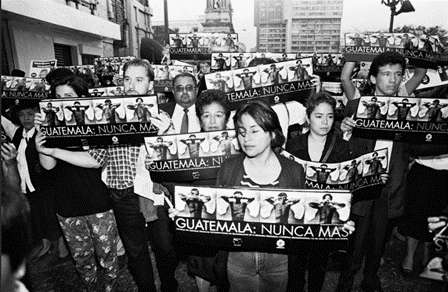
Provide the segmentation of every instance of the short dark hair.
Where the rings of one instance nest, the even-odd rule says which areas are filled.
[[[61,80],[67,77],[67,76],[71,76],[74,75],[73,71],[67,68],[56,68],[48,73],[45,78],[50,85],[51,85],[57,81]]]
[[[8,256],[10,261],[11,270],[15,272],[24,261],[31,251],[32,247],[32,243],[30,219],[30,207],[27,200],[20,191],[12,186],[3,183],[1,209],[1,220],[2,238],[1,242],[2,248],[1,253]]]
[[[254,66],[256,66],[262,64],[269,64],[276,63],[276,61],[274,59],[270,58],[262,57],[264,58],[255,58],[250,61],[248,65],[249,67]]]
[[[375,90],[375,85],[371,83],[370,78],[372,76],[377,77],[379,72],[379,68],[388,65],[397,65],[395,64],[401,65],[402,69],[402,73],[404,73],[406,68],[406,59],[400,54],[396,52],[390,51],[386,51],[376,56],[373,60],[370,67],[366,83],[361,93],[363,95],[369,95],[374,94]]]
[[[56,93],[56,88],[59,86],[66,85],[72,88],[78,96],[79,97],[86,97],[90,96],[88,88],[88,84],[84,81],[84,79],[80,77],[75,75],[71,75],[61,79],[54,82],[51,91],[54,98]]]
[[[279,119],[276,113],[272,108],[272,107],[263,102],[264,101],[256,100],[248,103],[239,108],[233,117],[234,121],[235,128],[237,128],[242,116],[245,114],[247,114],[252,117],[255,121],[263,130],[274,134],[274,138],[271,142],[271,147],[275,149],[282,146],[285,141],[285,138],[283,134]]]
[[[387,65],[397,65],[395,64],[401,65],[403,74],[406,68],[406,61],[404,57],[400,54],[396,52],[392,51],[387,51],[385,52],[380,54],[375,57],[372,62],[369,71],[369,77],[372,76],[376,77],[377,76],[379,72],[379,68],[384,66]]]
[[[17,69],[13,69],[11,72],[11,76],[20,77],[25,77],[25,75],[26,75],[24,71]]]
[[[324,200],[325,198],[325,197],[329,196],[331,201],[332,199],[333,201],[333,196],[330,194],[325,194],[323,197]]]
[[[20,125],[19,114],[22,110],[29,109],[31,109],[37,112],[39,112],[39,101],[30,99],[29,100],[21,99],[17,105],[12,106],[11,111],[11,119],[9,120],[15,124]]]
[[[188,72],[183,72],[179,74],[174,77],[172,84],[173,84],[173,89],[175,86],[176,81],[180,78],[187,77],[188,77],[192,79],[194,84],[195,84],[196,87],[197,85],[196,79],[194,75]]]
[[[336,101],[335,99],[330,93],[326,92],[320,92],[314,94],[309,97],[306,103],[306,112],[308,116],[308,118],[318,105],[322,103],[326,103],[332,107],[334,113],[336,106]]]
[[[196,108],[196,114],[200,120],[204,110],[204,107],[211,104],[216,102],[217,103],[221,105],[225,111],[226,120],[226,124],[230,116],[230,107],[229,102],[226,95],[223,91],[219,90],[212,89],[208,90],[205,90],[201,93],[197,99],[195,106]]]
[[[143,67],[146,69],[147,75],[150,81],[154,81],[154,72],[152,67],[149,61],[145,59],[135,58],[125,63],[123,69],[123,74],[125,74],[129,67]]]

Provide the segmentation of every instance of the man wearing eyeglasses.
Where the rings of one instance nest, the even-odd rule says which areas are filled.
[[[192,133],[201,131],[200,123],[196,113],[195,103],[197,99],[198,89],[195,77],[190,73],[184,72],[177,75],[173,80],[173,92],[175,100],[175,104],[167,104],[167,106],[163,108],[168,114],[172,118],[172,122],[174,126],[175,133]]]

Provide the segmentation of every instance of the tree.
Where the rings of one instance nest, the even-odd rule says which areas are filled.
[[[443,47],[448,48],[448,32],[444,29],[439,26],[430,27],[426,28],[425,26],[420,25],[416,27],[412,25],[408,26],[409,25],[403,25],[405,26],[395,28],[393,32],[402,33],[411,33],[417,35],[421,35],[423,34],[431,36],[437,36],[439,40]]]

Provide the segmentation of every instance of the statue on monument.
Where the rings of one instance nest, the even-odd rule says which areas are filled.
[[[227,0],[207,0],[207,9],[228,9],[229,7],[229,1]]]

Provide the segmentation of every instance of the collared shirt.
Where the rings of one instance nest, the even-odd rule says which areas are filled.
[[[188,133],[193,133],[200,132],[201,128],[199,119],[196,114],[196,108],[194,104],[188,108]],[[184,108],[178,104],[176,104],[173,113],[172,118],[173,126],[174,124],[175,133],[179,134],[181,130],[183,115],[184,117]]]
[[[140,146],[110,146],[106,148],[100,148],[89,150],[89,154],[103,167],[105,167],[106,175],[106,185],[110,188],[119,189],[119,190],[133,187],[136,173],[136,167],[140,150]]]
[[[26,161],[25,151],[27,146],[27,142],[23,139],[22,139],[17,150],[18,152],[17,158],[19,174],[21,179],[21,188],[23,193],[26,193],[27,186],[32,193],[35,189],[31,182],[30,176],[28,170],[27,159]],[[3,116],[2,115],[1,120],[2,127],[4,128],[6,134],[13,140],[15,133],[20,127],[14,124],[8,119]],[[22,137],[25,138],[27,137],[28,139],[32,138],[35,132],[34,126],[27,134],[24,128],[23,130]]]
[[[33,128],[27,132],[23,128],[23,135],[18,148],[18,153],[17,158],[19,174],[21,179],[21,188],[23,193],[26,193],[27,189],[31,192],[36,191],[31,181],[30,175],[28,170],[28,166],[25,152],[27,147],[28,140],[32,138],[36,130],[33,126]]]

